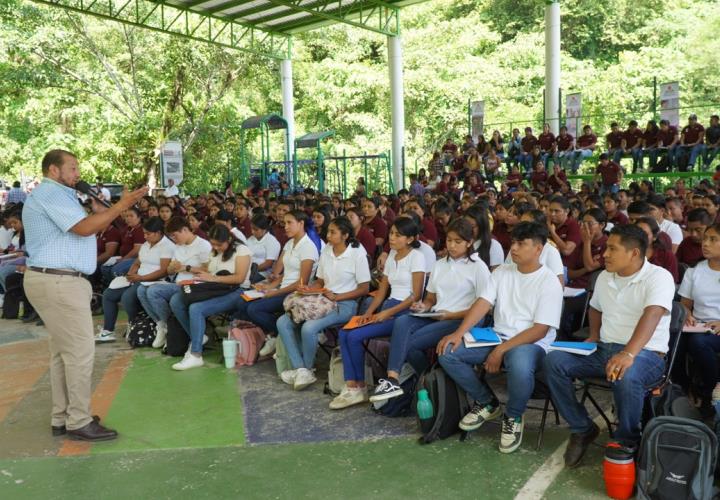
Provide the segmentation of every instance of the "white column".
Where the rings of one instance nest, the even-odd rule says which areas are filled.
[[[558,111],[559,105],[560,73],[560,5],[559,0],[546,0],[545,17],[545,112],[546,121],[550,124],[552,132],[557,135],[559,127]]]
[[[388,36],[388,52],[390,79],[391,95],[392,152],[393,180],[396,191],[404,187],[403,168],[402,164],[403,158],[404,134],[405,130],[404,109],[402,42],[400,36]]]
[[[293,81],[292,76],[292,62],[289,58],[281,61],[280,69],[281,77],[282,103],[282,114],[287,123],[288,144],[286,146],[286,160],[291,162],[294,149],[295,132],[294,119]]]

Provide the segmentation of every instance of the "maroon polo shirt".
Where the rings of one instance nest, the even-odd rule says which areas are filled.
[[[285,231],[284,224],[275,223],[272,227],[272,233],[280,244],[283,249],[285,244],[289,239]]]
[[[637,146],[640,142],[643,137],[643,133],[638,127],[633,131],[627,130],[623,133],[626,144],[626,148],[632,148]]]
[[[507,175],[506,180],[506,184],[511,187],[517,187],[520,183],[522,181],[522,177],[520,173],[515,174],[511,173]]]
[[[530,137],[524,136],[521,140],[521,145],[524,153],[531,153],[534,147],[538,142],[537,138],[532,135]]]
[[[553,173],[548,179],[548,184],[553,191],[559,191],[562,183],[567,184],[567,177],[564,171],[560,171],[557,175]]]
[[[555,135],[551,132],[543,133],[538,136],[538,143],[540,144],[541,150],[546,152],[552,149],[555,142]]]
[[[608,237],[604,235],[596,241],[591,242],[591,255],[594,257],[598,255],[601,267],[604,267],[604,260],[603,255],[605,251]],[[572,255],[570,257],[571,265],[568,265],[568,269],[576,270],[584,267],[583,257],[584,247],[584,243],[580,243],[576,248]],[[574,288],[586,288],[588,284],[590,275],[592,273],[588,273],[569,281],[568,286]]]
[[[692,125],[686,125],[682,130],[682,135],[684,135],[684,144],[692,143],[696,142],[699,138],[701,133],[704,132],[704,127],[698,123]]]
[[[435,191],[435,192],[439,194],[443,194],[448,192],[448,184],[442,181],[440,181],[436,184]]]
[[[609,218],[609,222],[613,223],[615,225],[626,225],[630,222],[629,221],[628,217],[623,213],[618,210],[613,216],[614,217]]]
[[[565,151],[569,150],[573,140],[573,136],[566,133],[564,137],[561,133],[556,139],[557,145],[559,151]]]
[[[123,257],[129,253],[133,248],[135,244],[143,244],[145,241],[142,224],[139,224],[133,228],[127,228],[121,238],[118,254]]]
[[[658,131],[647,130],[643,132],[644,147],[651,147],[655,146],[658,140]]]
[[[387,240],[388,234],[388,229],[387,225],[380,215],[379,212],[373,219],[365,223],[365,227],[370,231],[374,238],[379,239]]]
[[[624,137],[624,133],[620,131],[616,132],[611,132],[606,135],[606,139],[608,143],[610,149],[616,149],[621,147],[621,142]]]
[[[544,170],[539,172],[534,171],[531,176],[531,182],[533,189],[538,190],[538,184],[542,182],[542,183],[546,183],[548,179],[547,171]]]
[[[360,229],[356,237],[357,241],[364,247],[368,255],[374,260],[377,245],[376,244],[375,239],[372,234],[367,228],[363,226]]]
[[[505,222],[495,222],[493,227],[492,234],[493,238],[497,240],[501,245],[503,249],[505,257],[509,252],[511,244],[511,237],[510,233],[509,228]]]
[[[600,174],[602,178],[602,184],[605,186],[616,185],[619,181],[619,177],[621,170],[620,166],[616,163],[610,160],[606,165],[598,164],[596,169],[596,173]]]
[[[102,232],[97,234],[96,239],[97,247],[97,251],[98,255],[102,254],[105,250],[108,243],[121,243],[121,234],[119,230],[114,226],[110,225]]]
[[[652,258],[648,260],[650,263],[664,268],[672,274],[675,284],[679,282],[678,273],[678,265],[676,256],[670,250],[655,248]]]
[[[666,131],[659,130],[657,135],[660,142],[659,146],[667,146],[672,143],[674,139],[678,132],[676,127],[670,125]]]
[[[424,218],[422,221],[422,227],[423,225],[422,234],[426,240],[429,240],[435,242],[438,240],[438,233],[433,220],[429,218]]]
[[[197,236],[198,236],[203,239],[208,240],[208,238],[206,232],[202,230],[202,229],[198,227],[193,233],[194,234]]]
[[[582,240],[579,223],[575,219],[568,217],[565,222],[565,223],[560,226],[556,227],[556,232],[557,234],[563,242],[573,242],[576,244],[576,248],[582,245]],[[563,263],[568,269],[573,262],[573,253],[567,256],[561,254]]]
[[[249,217],[247,217],[242,221],[236,221],[236,227],[243,233],[246,238],[252,237],[251,221]]]
[[[702,251],[702,243],[696,241],[690,237],[686,237],[680,244],[675,255],[678,261],[691,267],[695,267],[697,263],[704,259]]]
[[[385,213],[383,217],[383,219],[388,227],[390,227],[393,223],[396,217],[396,213],[389,207],[387,207]]]
[[[586,149],[596,144],[597,142],[597,136],[591,133],[586,135],[584,134],[578,137],[577,144],[578,149]]]

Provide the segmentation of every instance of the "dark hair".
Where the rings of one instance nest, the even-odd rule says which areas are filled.
[[[627,249],[631,249],[635,248],[639,249],[641,258],[645,257],[649,243],[645,232],[640,228],[636,224],[647,220],[646,225],[647,223],[652,230],[653,226],[652,223],[654,223],[654,227],[657,227],[657,222],[651,218],[643,218],[635,223],[635,225],[631,224],[623,225],[615,225],[609,234],[612,235],[618,236],[622,245]]]
[[[523,241],[527,239],[530,239],[542,246],[546,244],[548,236],[548,231],[547,226],[542,225],[535,222],[520,222],[512,229],[511,236],[512,241]]]
[[[347,235],[345,243],[348,247],[359,248],[359,242],[355,238],[354,234],[354,230],[350,221],[346,216],[340,216],[335,218],[329,223],[335,226],[339,230],[341,234]]]
[[[687,222],[698,222],[704,225],[708,226],[712,223],[712,218],[708,211],[703,208],[697,208],[689,211],[687,215]]]
[[[666,205],[666,203],[665,198],[661,195],[657,194],[653,194],[648,196],[647,200],[648,204],[649,204],[657,208],[664,209],[665,209]]]
[[[324,220],[322,226],[316,229],[319,234],[321,239],[325,241],[327,240],[327,233],[328,227],[332,219],[332,216],[330,212],[332,207],[327,204],[321,204],[313,209],[313,212],[317,212],[323,215]]]
[[[132,206],[133,207],[129,207],[126,211],[130,211],[135,213],[136,214],[138,218],[142,220],[142,215],[138,207]]]
[[[490,268],[490,251],[492,240],[488,215],[486,210],[477,206],[470,206],[463,216],[472,218],[476,222],[478,234],[476,238],[480,241],[480,245],[477,251],[478,255],[485,263]]]
[[[232,221],[232,215],[226,211],[221,209],[222,210],[219,210],[214,219],[217,223],[217,221],[221,221],[225,222]]]
[[[591,217],[596,221],[601,224],[605,225],[607,222],[607,214],[602,209],[598,208],[591,208],[582,213],[581,218],[587,215]]]
[[[47,152],[44,156],[41,163],[41,167],[43,175],[47,175],[49,171],[50,166],[53,165],[60,167],[64,164],[67,156],[74,158],[78,158],[74,154],[68,151],[60,149],[55,149]]]
[[[547,225],[547,218],[545,214],[542,210],[538,209],[531,209],[523,212],[521,216],[527,214],[531,216],[534,222],[543,225]]]
[[[312,220],[304,210],[295,209],[288,212],[285,216],[289,215],[294,218],[298,222],[302,222],[304,226],[304,230],[306,234],[309,238],[315,245],[319,253],[322,246],[320,238],[315,228]]]
[[[222,224],[215,224],[208,232],[208,239],[223,243],[228,242],[228,248],[222,253],[221,260],[224,262],[229,260],[235,252],[238,245],[242,244],[232,233],[226,225]],[[212,249],[212,255],[218,255],[216,251]]]
[[[591,194],[587,196],[586,201],[587,202],[588,201],[599,207],[602,206],[602,201],[601,197],[597,194]]]
[[[257,214],[252,217],[251,221],[251,225],[256,227],[262,230],[267,231],[271,228],[272,224],[270,218],[263,214]]]
[[[164,232],[165,223],[158,217],[152,217],[143,223],[143,230],[150,232]]]
[[[366,197],[361,201],[368,201],[372,203],[375,207],[377,209],[379,209],[382,203],[382,199],[375,197]]]
[[[619,203],[619,196],[615,193],[609,192],[611,191],[606,191],[604,195],[603,194],[603,199],[610,199],[616,203]]]
[[[409,247],[416,249],[420,247],[420,242],[418,238],[419,234],[419,227],[412,217],[413,215],[417,218],[416,214],[404,214],[403,216],[396,218],[391,227],[395,227],[396,231],[402,236],[415,238]]]
[[[446,239],[448,234],[452,231],[463,240],[470,243],[466,253],[466,257],[472,259],[472,255],[476,252],[474,246],[474,235],[472,226],[469,222],[462,218],[457,218],[449,223],[446,233]],[[450,258],[449,253],[446,259],[448,262]]]
[[[165,229],[167,233],[174,233],[180,231],[184,228],[186,228],[192,232],[192,229],[187,219],[178,216],[174,216],[169,220]]]
[[[631,214],[647,215],[651,213],[652,207],[648,203],[644,201],[639,200],[631,202],[628,206],[627,209],[628,214],[633,213]]]
[[[554,196],[550,201],[551,204],[554,203],[558,204],[565,210],[569,211],[571,207],[569,202],[568,199],[562,196]]]

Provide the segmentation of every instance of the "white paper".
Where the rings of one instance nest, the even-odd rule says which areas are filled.
[[[430,318],[443,316],[446,313],[438,312],[424,312],[422,313],[410,313],[411,317],[412,316],[423,318]]]
[[[502,341],[489,342],[477,341],[470,332],[466,332],[463,337],[465,345],[465,347],[470,348],[479,347],[494,346],[499,345]]]
[[[586,290],[584,289],[577,288],[565,287],[563,291],[563,296],[566,298],[571,298],[580,296],[586,293]]]
[[[125,276],[118,276],[113,279],[109,285],[108,288],[113,289],[119,289],[129,287],[131,284],[127,279]]]
[[[116,264],[120,259],[120,256],[112,256],[102,265],[105,266],[112,266]]]
[[[256,290],[248,290],[244,292],[244,295],[250,298],[255,299],[261,298],[265,296],[265,292],[260,291]]]
[[[586,356],[591,354],[595,352],[597,348],[591,350],[581,349],[577,349],[565,347],[558,347],[550,346],[548,350],[551,351],[559,351],[566,352],[574,354]]]

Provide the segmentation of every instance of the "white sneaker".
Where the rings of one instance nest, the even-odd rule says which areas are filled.
[[[116,340],[115,332],[102,329],[95,335],[95,342],[103,343],[108,342],[115,342]]]
[[[524,416],[516,419],[503,414],[502,421],[502,425],[499,449],[500,453],[511,453],[521,446],[524,428]]]
[[[152,344],[152,348],[162,348],[166,344],[167,334],[167,323],[164,321],[159,321],[156,326],[156,337]]]
[[[203,337],[203,345],[207,344],[208,340],[209,342],[209,338],[208,336],[204,334]]]
[[[259,357],[266,357],[271,355],[275,352],[275,348],[277,340],[277,337],[266,336],[266,339],[265,343],[259,352]]]
[[[191,354],[186,354],[183,360],[179,362],[172,365],[172,369],[180,371],[188,370],[193,368],[202,367],[204,363],[202,356],[198,357]]]
[[[281,378],[283,382],[289,385],[294,386],[296,375],[297,377],[297,370],[285,370],[280,374],[280,378]]]
[[[350,388],[345,386],[339,395],[332,400],[329,404],[329,408],[333,410],[342,409],[355,405],[364,403],[368,401],[368,394],[366,388]]]
[[[720,383],[717,383],[712,392],[712,404],[715,405],[719,400],[720,402]]]
[[[0,294],[0,308],[2,308],[4,304],[4,294]]]
[[[302,390],[316,382],[316,378],[314,374],[311,370],[305,368],[301,368],[297,370],[294,382],[293,388],[298,391]]]

